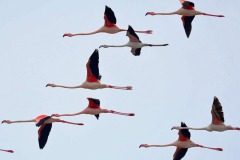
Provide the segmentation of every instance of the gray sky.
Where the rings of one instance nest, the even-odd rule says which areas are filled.
[[[43,150],[38,149],[37,132],[38,128],[33,123],[21,124],[1,125],[0,148],[14,150],[15,154],[0,153],[1,159],[10,160],[70,159],[75,160],[79,159],[92,160],[102,159],[109,160],[148,160],[171,159],[176,147],[160,148],[137,148],[141,143],[158,144],[163,144],[175,141],[179,137],[176,130],[170,131],[172,126],[180,125],[181,120],[191,127],[205,127],[212,121],[210,111],[214,95],[218,97],[223,106],[226,123],[235,126],[240,126],[238,113],[240,104],[239,100],[240,76],[239,50],[240,26],[239,13],[240,1],[208,0],[194,1],[197,10],[215,14],[224,14],[226,18],[219,18],[203,16],[196,16],[193,22],[193,28],[189,39],[187,39],[182,25],[180,16],[144,16],[147,11],[166,12],[177,10],[181,5],[178,0],[152,1],[126,0],[118,1],[110,0],[86,1],[70,0],[66,1],[52,0],[33,1],[27,0],[18,1],[8,0],[0,0],[0,46],[1,50],[0,67],[1,72],[0,111],[1,120],[6,119],[15,120],[32,119],[41,114],[64,113],[73,113],[84,109],[88,104],[87,97],[99,98],[101,102],[101,107],[124,112],[134,112],[137,116],[129,117],[107,114],[102,114],[98,121],[94,116],[86,115],[71,117],[60,117],[65,120],[84,123],[84,126],[75,126],[64,124],[54,124],[46,146]],[[124,32],[112,35],[106,34],[67,38],[61,38],[64,33],[77,33],[93,31],[103,26],[103,15],[106,4],[112,8],[117,18],[117,25],[123,29],[130,25],[137,30],[153,30],[153,35],[138,34],[142,42],[151,43],[170,43],[167,47],[143,48],[141,56],[135,57],[130,52],[130,48],[104,48],[99,50],[100,56],[100,72],[102,76],[102,83],[122,86],[133,85],[133,91],[107,89],[94,91],[81,89],[70,90],[59,88],[45,88],[46,83],[73,85],[81,84],[86,78],[86,62],[94,50],[104,44],[125,44],[128,40]],[[238,156],[239,148],[240,132],[230,131],[221,133],[201,131],[191,131],[191,138],[194,142],[211,147],[220,147],[225,150],[221,152],[198,148],[189,149],[183,160],[201,159],[210,160],[216,159],[229,160]]]

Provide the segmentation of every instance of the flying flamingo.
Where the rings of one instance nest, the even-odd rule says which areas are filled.
[[[0,151],[9,152],[10,153],[14,153],[14,151],[12,150],[8,150],[0,149]]]
[[[184,129],[201,130],[206,130],[210,132],[215,131],[222,132],[228,130],[240,130],[240,128],[238,127],[233,127],[229,125],[225,125],[224,122],[224,116],[221,103],[219,101],[217,97],[214,97],[213,103],[212,106],[211,115],[212,113],[212,123],[206,127],[200,128],[183,127],[181,127],[175,126],[171,128],[174,129]]]
[[[89,102],[88,107],[83,110],[83,111],[71,114],[52,114],[52,116],[60,117],[61,116],[74,116],[84,114],[96,115],[95,116],[98,120],[100,115],[100,113],[109,113],[121,115],[128,116],[134,116],[134,113],[123,113],[111,110],[103,109],[100,107],[100,100],[98,99],[91,98],[87,98]]]
[[[73,89],[77,88],[92,89],[92,90],[99,89],[108,88],[119,89],[128,90],[132,90],[132,86],[128,86],[124,87],[115,86],[103,84],[100,83],[101,76],[99,73],[99,66],[98,68],[99,60],[99,54],[97,49],[95,49],[95,50],[91,56],[90,57],[87,64],[86,63],[87,72],[87,76],[86,81],[81,84],[82,85],[74,86],[67,86],[52,84],[47,84],[46,87],[50,86],[51,87],[57,87]]]
[[[63,37],[67,36],[69,37],[81,35],[90,35],[98,33],[106,33],[113,34],[124,31],[128,31],[125,29],[120,29],[116,24],[117,21],[114,13],[111,8],[110,9],[107,5],[105,8],[104,19],[104,26],[97,30],[93,32],[87,33],[81,33],[75,34],[67,33],[63,35]],[[152,30],[149,30],[145,31],[137,31],[135,32],[141,33],[152,34]]]
[[[190,140],[191,135],[188,129],[180,129],[178,133],[179,137],[178,140],[172,143],[164,145],[156,145],[142,144],[138,147],[146,147],[144,148],[151,147],[164,147],[173,146],[177,147],[177,148],[173,156],[173,159],[176,160],[181,160],[185,155],[188,149],[189,148],[194,147],[198,147],[210,149],[220,151],[224,150],[221,148],[213,148],[204,146],[197,144]],[[186,127],[186,124],[182,122],[181,125],[182,127]]]
[[[135,56],[139,56],[141,53],[141,48],[147,46],[151,46],[149,47],[156,46],[166,46],[169,44],[152,44],[142,43],[137,35],[131,26],[129,24],[128,30],[126,36],[130,37],[129,38],[129,42],[127,44],[121,45],[102,45],[98,48],[104,47],[102,48],[115,47],[129,47],[133,48],[131,49],[131,53]]]
[[[194,3],[189,1],[181,0],[180,1],[182,4],[182,8],[174,12],[164,13],[147,12],[146,15],[171,15],[175,14],[182,15],[182,20],[185,31],[186,34],[189,39],[189,37],[192,29],[192,25],[191,24],[196,14],[197,15],[213,16],[216,17],[225,17],[222,15],[217,15],[209,14],[195,10],[194,7]]]
[[[16,120],[18,121],[3,120],[2,123],[8,123],[6,124],[17,123],[34,122],[35,122],[37,127],[40,127],[38,131],[38,136],[39,148],[42,149],[43,149],[47,142],[48,138],[50,132],[52,127],[52,123],[57,122],[65,123],[69,124],[78,125],[83,125],[83,123],[75,123],[62,120],[57,118],[53,118],[50,116],[44,115],[40,115],[34,119],[28,120]]]

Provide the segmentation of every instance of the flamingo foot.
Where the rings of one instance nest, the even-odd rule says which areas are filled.
[[[152,30],[148,30],[144,33],[148,34],[152,34],[153,31]]]

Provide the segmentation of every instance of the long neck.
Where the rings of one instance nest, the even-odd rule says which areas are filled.
[[[156,145],[149,145],[149,147],[162,147],[175,146],[174,143],[170,143],[170,144]]]
[[[178,14],[177,11],[173,11],[175,12],[169,12],[165,13],[159,12],[155,13],[155,15],[169,15]]]
[[[23,120],[11,121],[11,123],[22,123],[31,122],[35,122],[35,119],[31,119],[33,120]]]
[[[180,127],[180,129],[185,129],[198,130],[207,130],[207,128],[205,127],[201,128],[197,128],[187,127]]]
[[[100,29],[99,30],[91,32],[86,33],[82,33],[72,34],[72,36],[78,36],[81,35],[79,36],[84,35],[90,35],[102,32]]]
[[[59,85],[55,85],[55,87],[65,88],[74,89],[78,88],[82,88],[82,85],[74,86],[67,86]]]
[[[77,112],[79,113],[67,114],[60,114],[57,116],[74,116],[79,115],[84,113],[81,112]]]

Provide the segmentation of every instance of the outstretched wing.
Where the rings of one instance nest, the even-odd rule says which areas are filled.
[[[41,125],[41,126],[38,131],[38,136],[39,148],[42,149],[43,149],[47,142],[49,134],[51,130],[52,126],[52,124],[45,124]]]
[[[179,133],[179,140],[182,141],[186,141],[190,139],[191,135],[188,129],[180,129],[178,135]],[[181,127],[187,127],[187,125],[185,123],[181,122]]]
[[[87,73],[87,77],[86,81],[91,82],[98,82],[101,78],[100,74],[99,73],[99,54],[97,49],[95,49],[95,50],[91,56],[90,57],[87,64],[86,63]]]
[[[117,22],[115,15],[111,8],[107,6],[105,6],[104,19],[105,23],[104,26],[108,27],[112,27],[116,26],[116,22]]]
[[[50,118],[52,117],[45,115],[41,115],[39,116],[35,119],[36,123],[37,128],[38,127],[44,124],[44,122]]]
[[[188,1],[184,1],[182,2],[182,6],[184,9],[193,10],[194,10],[195,5],[194,4],[193,2]]]
[[[188,150],[188,148],[180,148],[178,146],[173,156],[173,160],[181,160],[185,155]]]
[[[89,102],[88,108],[89,106],[89,108],[98,109],[100,108],[100,100],[98,99],[91,98],[87,98]]]
[[[129,41],[134,42],[141,42],[138,36],[135,32],[133,28],[129,25],[126,36],[130,37],[129,38]]]
[[[182,18],[181,18],[183,23],[184,29],[187,36],[189,38],[192,28],[192,22],[195,16],[182,16]]]
[[[222,108],[222,106],[217,97],[214,97],[213,103],[212,106],[211,115],[212,113],[212,123],[217,125],[225,123],[224,122],[224,114]]]

